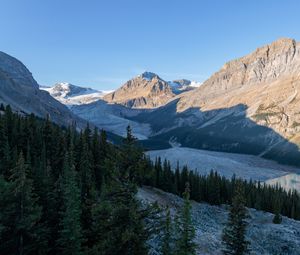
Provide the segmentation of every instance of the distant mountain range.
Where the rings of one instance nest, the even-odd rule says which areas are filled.
[[[0,79],[1,84],[0,101],[11,105],[17,109],[26,112],[33,112],[42,117],[48,114],[56,121],[60,123],[82,122],[82,118],[99,127],[104,128],[118,135],[124,135],[125,128],[129,123],[133,128],[134,134],[141,139],[145,147],[149,149],[166,148],[174,146],[182,146],[210,150],[252,154],[276,159],[286,163],[297,164],[299,156],[300,134],[300,96],[298,92],[300,87],[300,44],[294,40],[283,38],[256,50],[248,55],[227,63],[202,84],[183,79],[167,81],[154,73],[146,72],[128,81],[117,90],[109,92],[80,87],[67,83],[59,83],[50,88],[40,88],[24,65],[17,60],[3,53],[0,54]]]
[[[191,81],[183,79],[170,82],[165,81],[156,74],[151,72],[145,72],[140,75],[128,81],[117,90],[105,96],[104,100],[110,103],[114,103],[123,105],[130,108],[149,109],[156,108],[164,105],[171,101],[176,95],[195,88],[195,83],[192,84]]]
[[[62,83],[57,83],[52,87],[40,87],[41,89],[49,92],[52,97],[53,97],[62,103],[66,105],[75,105],[86,104],[94,102],[104,97],[103,96],[113,91],[98,91],[94,89],[77,86],[74,85],[66,82],[60,82]]]

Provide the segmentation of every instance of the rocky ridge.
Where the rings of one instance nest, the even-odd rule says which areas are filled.
[[[45,91],[39,89],[39,86],[26,66],[16,59],[3,52],[0,52],[0,103],[11,106],[14,111],[16,111],[27,114],[33,113],[42,118],[50,117],[51,120],[61,125],[67,126],[75,123],[80,127],[86,126],[86,122],[75,115],[64,105],[57,101]]]
[[[204,82],[202,86],[192,92],[185,93],[178,96],[177,111],[183,112],[191,108],[197,108],[203,111],[210,111],[233,107],[237,105],[245,105],[245,112],[246,116],[257,124],[269,127],[273,129],[284,137],[299,144],[300,118],[299,110],[300,104],[300,96],[298,92],[300,89],[300,44],[294,40],[284,38],[262,47],[244,57],[228,62],[217,72]]]

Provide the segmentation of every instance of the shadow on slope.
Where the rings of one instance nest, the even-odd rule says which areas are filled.
[[[177,102],[173,101],[167,105],[151,112],[144,112],[132,118],[133,120],[141,122],[150,123],[151,128],[157,133],[147,140],[141,142],[148,150],[169,148],[173,145],[180,146],[217,151],[259,155],[269,159],[277,160],[277,162],[300,166],[300,153],[297,145],[289,141],[276,132],[271,128],[259,125],[246,116],[247,106],[242,104],[237,105],[233,107],[206,111],[202,111],[198,108],[191,108],[181,113],[177,113],[176,108]]]

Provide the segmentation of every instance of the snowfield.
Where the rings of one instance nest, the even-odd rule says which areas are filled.
[[[67,82],[56,83],[53,87],[40,87],[40,89],[47,91],[53,97],[57,100],[69,107],[73,105],[77,105],[88,104],[97,101],[102,98],[107,94],[112,92],[112,90],[106,91],[99,91],[94,89],[82,87],[71,84]]]
[[[284,217],[282,223],[278,225],[272,223],[273,214],[255,210],[256,209],[249,209],[250,217],[247,238],[251,243],[251,254],[276,255],[300,255],[300,222]],[[197,249],[197,253],[202,255],[206,254],[217,255],[221,254],[222,245],[221,240],[222,229],[227,220],[228,211],[226,206],[212,206],[205,203],[199,203],[192,201],[192,217],[196,231],[196,235],[195,240],[198,245]],[[179,197],[154,188],[144,187],[138,191],[138,198],[144,203],[152,203],[157,201],[159,205],[166,207],[168,205],[173,215],[183,204],[183,200]],[[149,243],[151,250],[151,254],[160,254],[157,249],[158,237],[154,237]]]
[[[186,165],[191,169],[203,174],[207,174],[212,170],[216,171],[227,178],[231,178],[234,174],[238,177],[249,180],[268,181],[267,183],[274,184],[277,182],[287,189],[292,185],[300,191],[300,176],[296,173],[300,173],[300,169],[293,167],[279,164],[271,160],[267,160],[259,157],[251,155],[217,152],[180,147],[170,148],[171,149],[150,151],[147,153],[153,161],[154,159],[159,156],[163,159],[168,159],[171,163],[172,168],[175,168],[178,161],[180,167]],[[298,184],[294,185],[296,181]],[[293,173],[293,175],[289,174]]]

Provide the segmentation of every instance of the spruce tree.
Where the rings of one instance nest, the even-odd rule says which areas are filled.
[[[279,198],[277,198],[275,204],[275,214],[273,218],[273,223],[276,224],[280,224],[282,221],[282,216],[280,215],[281,207]]]
[[[81,221],[82,231],[84,235],[85,239],[85,243],[88,247],[92,245],[93,234],[91,229],[92,225],[92,207],[95,202],[96,204],[96,188],[92,162],[92,156],[88,148],[88,144],[85,138],[83,142],[81,155],[79,163],[79,171],[81,195],[81,208],[82,212],[81,217]]]
[[[224,248],[223,253],[227,255],[241,255],[249,253],[249,243],[246,239],[245,235],[246,233],[246,229],[248,224],[246,220],[248,216],[247,208],[245,206],[244,189],[243,191],[242,183],[239,181],[236,186],[236,188],[229,214],[228,222],[223,231],[222,240],[223,240]]]
[[[75,255],[82,254],[82,249],[81,245],[83,240],[82,239],[82,232],[80,220],[81,215],[80,196],[80,190],[77,184],[73,158],[72,155],[72,150],[70,153],[66,153],[64,166],[63,171],[63,193],[64,207],[61,213],[62,217],[60,224],[61,229],[60,232],[60,236],[58,241],[58,245],[60,248],[62,254],[69,255]]]
[[[120,165],[119,169],[120,173],[122,176],[122,178],[128,178],[129,181],[134,183],[141,184],[142,180],[142,176],[141,175],[142,171],[141,169],[143,166],[143,153],[142,149],[137,146],[137,140],[133,135],[130,126],[128,126],[127,129],[127,134],[125,139],[123,139],[123,142],[120,149],[119,159]]]
[[[195,235],[195,230],[193,226],[191,215],[191,211],[192,207],[189,198],[190,200],[190,194],[189,183],[186,183],[186,186],[185,191],[183,195],[184,199],[184,204],[182,209],[178,218],[178,238],[176,244],[176,255],[192,255],[196,254],[196,245],[193,239],[194,239]]]
[[[162,255],[170,255],[174,254],[173,249],[174,249],[173,245],[172,230],[172,221],[169,208],[167,208],[165,219],[163,226],[163,231],[161,251]]]

